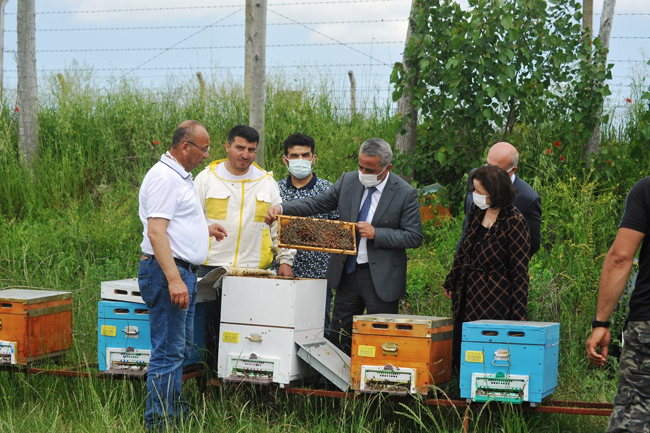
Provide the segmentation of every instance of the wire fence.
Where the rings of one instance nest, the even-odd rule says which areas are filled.
[[[68,69],[93,74],[94,78],[112,82],[127,77],[162,80],[170,74],[184,75],[189,78],[199,71],[239,80],[243,77],[245,41],[243,1],[231,1],[222,4],[67,10],[40,10],[36,12],[37,64],[39,77]],[[356,90],[362,100],[365,96],[392,91],[389,78],[395,62],[401,61],[411,0],[313,0],[268,2],[267,65],[268,70],[291,75],[294,82],[305,83],[301,76],[328,77],[337,84],[330,92],[335,95],[349,94],[348,70],[353,70],[358,82]],[[609,63],[616,64],[610,86],[615,89],[626,89],[633,81],[629,75],[644,68],[647,60],[643,50],[649,48],[650,11],[615,13]],[[15,86],[17,78],[15,64],[17,31],[11,24],[16,14],[14,7],[5,13],[4,86]],[[628,25],[624,23],[645,23],[641,25]]]

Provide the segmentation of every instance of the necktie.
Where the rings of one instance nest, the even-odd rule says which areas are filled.
[[[359,213],[358,221],[366,221],[369,211],[371,203],[371,198],[374,192],[378,190],[375,186],[367,188],[367,196],[363,203]],[[356,267],[356,263],[357,255],[351,255],[346,259],[345,268],[347,273],[349,274],[354,271]],[[357,250],[360,240],[360,236],[357,230]]]

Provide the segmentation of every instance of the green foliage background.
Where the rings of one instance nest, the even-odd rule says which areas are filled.
[[[416,0],[412,9],[411,22],[413,33],[405,48],[406,64],[396,63],[391,79],[396,86],[393,96],[395,101],[405,92],[413,93],[413,106],[418,110],[419,120],[417,149],[413,155],[402,155],[397,166],[407,172],[415,169],[415,178],[423,184],[438,182],[448,186],[455,199],[459,199],[464,189],[462,178],[469,169],[484,164],[484,152],[496,141],[530,141],[529,133],[539,134],[541,123],[547,140],[561,142],[564,157],[579,161],[584,153],[584,143],[591,135],[595,122],[595,114],[610,90],[599,81],[611,77],[610,68],[602,65],[604,52],[598,38],[592,43],[581,31],[580,1],[574,0],[559,1],[533,0],[469,0],[469,9],[451,0]],[[401,125],[405,120],[397,116],[396,121],[399,132],[406,132]]]
[[[515,124],[507,130],[511,93],[502,98],[497,94],[505,78],[521,47],[511,46],[512,58],[500,44],[515,44],[517,38],[494,41],[496,64],[506,69],[473,84],[457,82],[455,98],[475,96],[456,107],[441,99],[429,108],[420,127],[420,147],[415,160],[398,160],[400,167],[415,163],[416,185],[438,182],[449,185],[445,199],[455,216],[450,220],[425,223],[425,245],[410,253],[407,294],[399,311],[410,314],[450,316],[450,302],[442,295],[441,286],[449,270],[462,225],[462,188],[465,172],[484,161],[488,144],[504,137],[520,150],[519,174],[543,197],[542,247],[530,263],[529,319],[561,322],[560,380],[555,399],[612,402],[615,388],[615,357],[610,369],[596,370],[586,360],[583,349],[595,307],[597,283],[603,258],[614,237],[628,189],[648,173],[650,129],[649,90],[637,85],[615,121],[608,119],[600,151],[590,170],[584,169],[582,143],[575,133],[577,114],[585,111],[566,100],[552,102],[546,81],[529,75],[530,90],[507,87],[508,92],[524,91]],[[72,291],[74,295],[74,349],[61,361],[67,365],[97,361],[97,310],[101,281],[135,277],[142,229],[137,213],[137,191],[143,176],[168,147],[174,127],[190,117],[206,124],[213,144],[209,161],[224,157],[226,133],[234,124],[247,122],[247,108],[240,84],[225,79],[208,83],[205,101],[193,81],[150,90],[131,80],[101,90],[91,77],[73,69],[64,73],[64,86],[53,76],[40,89],[40,158],[31,172],[20,161],[17,140],[17,115],[6,99],[0,109],[0,289],[15,287]],[[216,390],[210,398],[202,395],[193,383],[185,388],[197,416],[184,431],[234,430],[239,431],[460,431],[465,413],[449,408],[430,409],[415,399],[403,404],[374,399],[368,402],[281,396],[261,397],[247,389]],[[270,78],[267,89],[265,166],[279,179],[288,175],[281,161],[283,139],[297,130],[315,137],[318,175],[334,182],[343,171],[355,170],[358,145],[370,137],[380,137],[392,144],[400,121],[389,114],[387,98],[367,102],[365,114],[352,116],[331,97],[334,85],[319,76],[304,82],[280,75]],[[144,383],[55,378],[0,372],[0,431],[140,431],[145,393]],[[523,413],[505,407],[498,411],[480,409],[469,412],[470,431],[549,432],[588,432],[605,430],[606,418]],[[523,11],[542,13],[532,1],[504,2],[508,14],[489,25],[518,29]],[[441,97],[426,86],[419,88],[421,103]],[[463,77],[462,65],[444,62],[449,74]],[[452,398],[458,398],[457,382],[444,391]],[[467,152],[462,150],[471,136],[479,145]],[[486,10],[470,19],[494,20]],[[415,39],[428,49],[442,44]],[[436,123],[436,113],[444,113],[445,123]],[[465,122],[460,134],[452,122]],[[488,116],[483,112],[489,105],[494,109]],[[493,98],[501,98],[495,108]]]

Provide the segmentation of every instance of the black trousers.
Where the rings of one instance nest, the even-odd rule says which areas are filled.
[[[205,362],[211,376],[217,378],[218,362],[219,332],[220,330],[221,300],[220,294],[218,292],[217,301],[206,303],[205,316],[205,328],[206,342],[205,340],[206,356]],[[208,273],[217,266],[207,266],[201,265],[197,273],[198,279],[203,277]]]
[[[363,315],[365,309],[368,314],[398,314],[399,300],[386,302],[379,298],[373,284],[369,268],[358,268],[350,274],[344,272],[334,298],[334,305],[329,340],[350,357],[351,353],[353,315]]]

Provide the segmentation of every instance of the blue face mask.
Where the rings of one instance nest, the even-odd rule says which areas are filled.
[[[287,160],[289,164],[288,167],[290,173],[298,179],[303,179],[310,175],[312,171],[312,167],[313,157],[312,160],[296,159]]]

